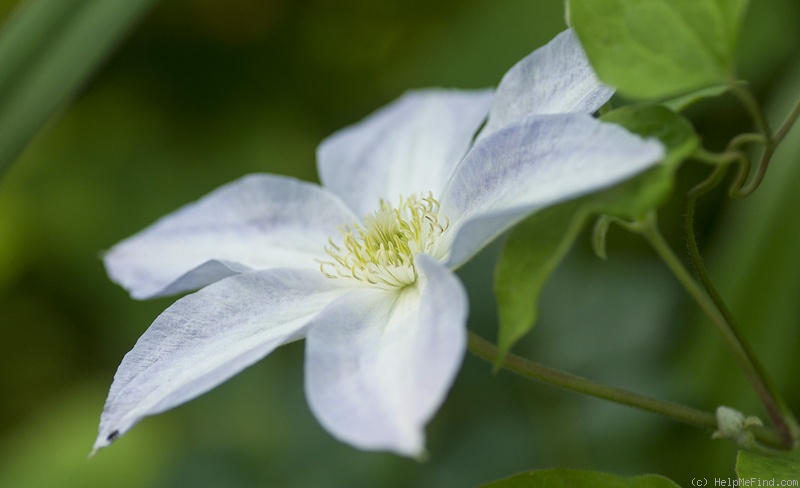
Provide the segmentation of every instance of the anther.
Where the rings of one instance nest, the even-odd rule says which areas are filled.
[[[437,239],[449,226],[449,219],[442,214],[442,223],[439,217],[439,204],[430,192],[423,199],[413,195],[408,198],[399,198],[399,206],[392,208],[385,200],[380,200],[378,210],[366,216],[362,225],[343,226],[338,229],[343,238],[338,246],[331,238],[324,250],[334,261],[321,261],[320,268],[324,276],[331,278],[350,278],[364,283],[386,287],[401,287],[414,283],[418,277],[413,263],[415,254],[432,250]]]

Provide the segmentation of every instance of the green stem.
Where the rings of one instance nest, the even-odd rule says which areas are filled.
[[[762,134],[750,133],[744,133],[736,136],[730,141],[727,147],[728,150],[733,149],[737,149],[741,146],[754,143],[762,144],[766,144],[766,139]]]
[[[499,364],[503,368],[527,378],[565,389],[592,396],[658,414],[689,425],[709,430],[717,430],[717,419],[715,414],[674,403],[656,399],[621,389],[597,383],[588,379],[532,362],[513,354],[506,354],[500,361],[498,349],[492,344],[470,331],[468,342],[469,351],[493,365]],[[757,440],[762,444],[776,447],[781,446],[780,441],[771,430],[755,428],[752,430]]]
[[[775,135],[772,133],[767,120],[756,99],[748,89],[739,83],[732,84],[734,93],[737,95],[753,119],[759,131],[764,136],[764,150],[761,157],[755,174],[750,182],[746,187],[742,184],[734,189],[731,194],[737,197],[743,197],[752,193],[762,182],[767,170],[773,154],[778,144],[794,121],[800,113],[800,109],[797,105],[790,116]]]
[[[800,99],[796,102],[789,114],[777,131],[773,133],[761,108],[754,96],[744,85],[735,82],[731,84],[732,90],[738,97],[754,121],[760,133],[747,133],[736,136],[729,143],[725,152],[717,154],[708,152],[701,148],[693,157],[712,164],[725,164],[735,159],[740,163],[739,175],[731,187],[729,194],[734,198],[742,198],[752,193],[763,181],[771,159],[779,144],[800,117]],[[750,171],[750,162],[739,149],[742,146],[753,143],[763,144],[764,148],[755,174],[747,186],[745,184]]]
[[[659,400],[621,389],[598,383],[575,375],[532,362],[513,354],[507,354],[500,363],[503,368],[527,378],[535,380],[565,389],[611,401],[663,415],[687,424],[705,429],[714,430],[717,426],[716,416],[712,413],[698,410],[678,404]],[[494,345],[470,331],[468,345],[470,352],[493,364],[497,364],[498,350]]]
[[[700,147],[692,154],[692,158],[721,168],[725,168],[732,163],[737,162],[739,169],[738,174],[734,181],[731,185],[729,191],[729,195],[733,198],[740,198],[744,196],[741,192],[750,171],[750,161],[739,149],[733,149],[739,145],[744,144],[758,140],[763,140],[763,136],[752,134],[742,134],[740,137],[734,138],[728,146],[727,150],[721,153],[714,153]]]
[[[793,417],[752,350],[744,339],[733,321],[732,316],[716,292],[709,293],[696,281],[680,261],[664,239],[656,224],[655,217],[653,216],[638,226],[638,231],[652,246],[687,291],[695,300],[717,329],[758,394],[776,428],[781,447],[788,450],[795,446],[794,436],[790,423]],[[721,165],[712,174],[702,185],[710,188],[721,180],[726,168]],[[714,289],[700,259],[698,271],[707,288]],[[687,235],[690,240],[690,248],[694,246],[693,255],[697,248],[691,226]],[[693,201],[691,210],[687,209],[687,219],[693,219]],[[697,199],[697,193],[692,197]]]
[[[774,144],[776,145],[780,143],[794,124],[800,115],[800,98],[798,100],[790,113],[773,136]]]
[[[759,186],[763,179],[772,156],[780,143],[800,116],[800,100],[798,100],[790,113],[775,133],[765,132],[765,146],[759,164],[757,172],[748,186],[739,185],[737,189],[731,193],[734,196],[741,197],[749,195]],[[746,104],[753,104],[756,108],[756,120],[764,120],[757,123],[764,131],[769,131],[766,121],[756,102],[747,90],[742,89],[743,93],[747,94],[749,102]]]
[[[698,147],[691,156],[692,158],[711,165],[718,166],[726,166],[738,160],[741,154],[740,151],[733,149],[729,149],[724,152],[718,153],[709,151],[702,147]]]
[[[737,197],[743,197],[747,196],[757,189],[761,182],[762,182],[767,170],[771,158],[776,146],[773,144],[767,144],[765,147],[759,162],[757,171],[754,177],[746,187],[740,187],[736,192]]]
[[[740,83],[734,83],[732,86],[733,91],[739,98],[753,119],[759,132],[763,135],[766,140],[766,146],[769,147],[775,144],[769,124],[759,104],[748,88]]]

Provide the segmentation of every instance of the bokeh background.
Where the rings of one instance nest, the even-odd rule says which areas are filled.
[[[112,447],[87,460],[105,397],[117,364],[155,317],[175,299],[135,302],[105,277],[100,252],[170,211],[245,173],[272,172],[315,181],[314,150],[326,135],[361,118],[409,89],[432,86],[475,88],[493,86],[512,64],[565,28],[561,0],[164,0],[142,20],[66,109],[57,114],[0,181],[0,487],[340,487],[473,486],[523,470],[556,467],[602,470],[628,475],[660,472],[686,486],[693,477],[733,476],[734,447],[705,433],[649,414],[533,383],[504,372],[494,375],[484,361],[468,355],[448,399],[428,428],[430,458],[422,463],[382,453],[361,452],[332,439],[310,415],[302,390],[302,342],[287,346],[215,390],[168,413],[147,419]],[[632,390],[710,410],[722,403],[764,416],[722,343],[651,251],[638,239],[612,229],[607,262],[593,257],[585,234],[544,291],[540,324],[514,351],[533,359]],[[800,222],[800,134],[795,129],[779,151],[762,188],[746,201],[729,202],[720,191],[700,201],[698,232],[714,274],[762,358],[795,409],[800,409]],[[800,4],[795,0],[753,0],[743,29],[740,73],[779,121],[800,93]],[[493,246],[459,272],[472,297],[470,328],[491,339],[497,334],[491,284],[498,246]],[[720,149],[732,135],[748,129],[748,120],[732,96],[724,96],[692,108],[688,114],[710,149]],[[708,168],[690,163],[681,172],[675,196],[660,212],[661,227],[682,257],[681,196]],[[0,1],[0,21],[15,7],[16,1]]]

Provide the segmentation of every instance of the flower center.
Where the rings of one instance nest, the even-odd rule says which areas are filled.
[[[338,246],[331,238],[324,250],[334,261],[320,261],[320,269],[327,278],[348,278],[384,288],[401,287],[415,283],[418,277],[413,257],[420,252],[433,253],[437,238],[448,228],[449,221],[445,215],[439,216],[439,204],[429,192],[427,197],[420,198],[415,195],[400,199],[400,204],[395,208],[384,200],[380,201],[379,209],[364,218],[363,225],[345,226],[339,229],[344,241]]]

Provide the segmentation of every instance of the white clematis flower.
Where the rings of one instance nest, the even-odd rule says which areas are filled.
[[[654,165],[663,157],[663,146],[588,116],[609,99],[613,91],[598,81],[573,33],[568,30],[518,63],[504,77],[496,91],[427,90],[411,92],[357,124],[328,137],[318,148],[318,169],[323,186],[274,175],[252,175],[230,183],[113,247],[104,258],[110,277],[139,299],[201,289],[178,300],[158,317],[123,360],[115,376],[102,416],[95,449],[105,447],[144,417],[162,412],[208,391],[289,341],[306,338],[305,387],[311,410],[330,434],[355,447],[415,456],[424,450],[424,428],[444,399],[465,355],[468,303],[464,289],[452,271],[498,235],[536,210],[613,185]]]

